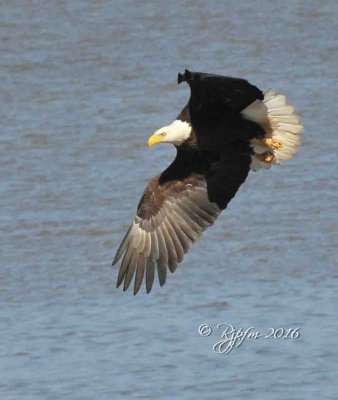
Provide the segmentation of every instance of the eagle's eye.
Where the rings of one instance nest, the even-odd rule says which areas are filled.
[[[162,132],[158,134],[158,135],[162,137],[166,136],[166,132]]]

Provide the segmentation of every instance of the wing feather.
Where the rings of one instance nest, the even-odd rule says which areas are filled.
[[[149,232],[146,232],[145,244],[143,250],[143,254],[146,258],[150,256],[151,248],[151,236]]]
[[[130,241],[130,232],[133,226],[134,225],[130,225],[118,249],[113,261],[113,265],[118,262],[126,250]]]
[[[126,251],[121,264],[117,281],[117,288],[122,283],[124,278],[125,278],[129,265],[134,250],[135,249],[131,246],[130,245]]]
[[[162,235],[165,243],[165,247],[167,251],[168,259],[168,266],[171,272],[172,272],[176,269],[177,265],[178,262],[182,261],[184,253],[182,249],[182,256],[179,255],[181,254],[180,249],[177,250],[173,240],[169,233],[167,229],[166,223],[165,219],[162,224],[160,230],[161,228]]]
[[[159,280],[160,286],[162,286],[165,284],[167,273],[167,263],[165,263],[161,260],[158,260],[157,265],[157,269]]]
[[[153,284],[155,272],[155,263],[153,259],[152,258],[148,258],[146,262],[146,290],[148,294],[151,290]]]
[[[141,286],[143,279],[145,270],[146,256],[145,258],[144,254],[140,254],[136,271],[135,281],[134,288],[134,296],[138,292]]]
[[[165,241],[163,235],[161,226],[158,226],[156,230],[157,240],[158,238],[159,255],[158,260],[165,265],[168,263],[168,253]]]
[[[134,250],[128,264],[128,268],[125,277],[124,282],[123,291],[126,291],[130,285],[132,279],[136,268],[138,263],[139,255],[140,254],[136,251],[138,250]]]
[[[156,230],[154,229],[151,233],[151,251],[150,255],[153,260],[156,261],[159,257],[159,250],[157,234]]]
[[[175,220],[172,214],[168,214],[167,216],[168,222],[175,233],[175,234],[181,245],[185,254],[190,248],[191,244],[191,240],[186,235],[183,230],[180,226]]]
[[[181,228],[186,237],[189,239],[191,245],[196,241],[198,240],[199,236],[192,226],[189,226],[181,211],[174,206],[172,206],[171,213],[171,217],[175,219],[179,228]]]
[[[181,243],[180,236],[180,232],[178,236],[175,230],[172,226],[168,218],[167,217],[163,226],[167,231],[169,236],[173,244],[173,249],[174,247],[177,257],[177,262],[179,263],[183,260],[185,252],[184,248]]]

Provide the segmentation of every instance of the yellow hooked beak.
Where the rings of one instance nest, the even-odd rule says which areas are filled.
[[[164,136],[163,131],[156,131],[148,140],[148,146],[151,147],[156,144],[160,143],[164,141],[165,135]]]

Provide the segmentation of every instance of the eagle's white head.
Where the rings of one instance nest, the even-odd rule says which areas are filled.
[[[148,143],[149,147],[159,143],[170,143],[179,146],[189,138],[192,132],[191,125],[187,122],[177,119],[172,124],[163,127],[158,130],[149,138]]]

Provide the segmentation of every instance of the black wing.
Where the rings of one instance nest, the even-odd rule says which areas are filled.
[[[196,72],[191,72],[186,70],[184,74],[178,74],[178,83],[185,81],[189,84],[191,91],[191,96],[190,103],[193,104],[198,105],[202,108],[204,106],[212,107],[220,111],[232,111],[239,112],[241,111],[256,100],[263,100],[264,96],[262,91],[244,79],[223,76],[219,75]]]
[[[196,134],[199,148],[218,152],[222,152],[230,142],[239,141],[248,141],[254,138],[260,138],[264,137],[265,133],[263,128],[254,122],[244,119],[240,113],[244,109],[257,100],[262,100],[264,97],[262,91],[244,79],[241,79],[197,72],[191,72],[186,70],[184,74],[178,74],[178,82],[186,81],[189,85],[191,90],[191,94],[188,105],[190,121]]]

